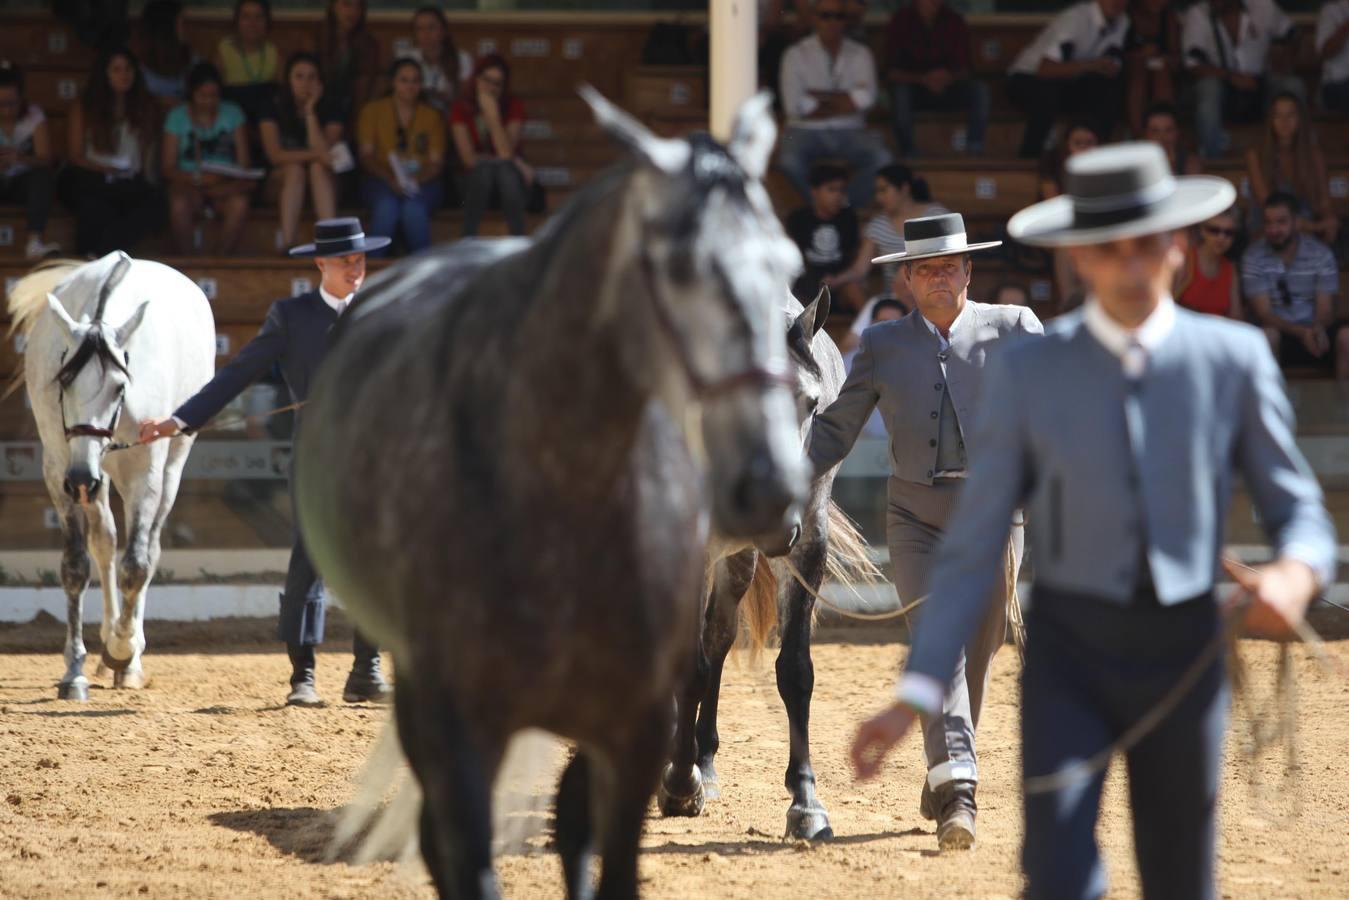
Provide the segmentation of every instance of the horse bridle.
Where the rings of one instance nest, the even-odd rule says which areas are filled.
[[[687,343],[658,287],[654,263],[649,253],[644,251],[641,255],[641,267],[647,293],[651,297],[657,320],[677,359],[694,396],[700,401],[714,399],[745,387],[766,387],[778,385],[790,388],[794,385],[794,380],[789,370],[783,367],[756,366],[718,378],[710,378],[698,371]],[[742,311],[737,308],[736,313],[746,334],[752,330]]]
[[[61,415],[64,435],[67,440],[77,437],[88,437],[110,441],[102,450],[103,454],[118,450],[126,449],[133,445],[123,442],[112,441],[125,402],[126,390],[124,385],[120,391],[118,401],[108,426],[104,428],[88,423],[67,424],[64,402],[65,387],[61,386],[58,391],[58,403]],[[126,361],[129,367],[129,353],[126,353]],[[64,350],[61,355],[61,360],[65,358]]]

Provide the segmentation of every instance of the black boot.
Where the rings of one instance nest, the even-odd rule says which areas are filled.
[[[287,644],[287,650],[292,665],[291,690],[286,701],[287,705],[306,707],[316,707],[324,705],[316,690],[315,659],[315,650],[313,645]]]
[[[971,781],[951,781],[932,791],[933,806],[937,807],[937,835],[940,850],[964,850],[972,848],[975,842],[975,822],[977,811],[975,796],[977,784]]]
[[[392,689],[382,675],[380,653],[377,647],[366,640],[359,632],[355,632],[353,639],[353,666],[343,690],[343,701],[349,703],[366,703],[385,704],[392,700]]]

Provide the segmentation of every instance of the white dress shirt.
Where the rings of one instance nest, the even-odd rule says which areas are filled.
[[[1185,12],[1182,22],[1182,44],[1186,67],[1193,67],[1202,63],[1249,75],[1259,76],[1266,72],[1270,44],[1287,36],[1294,27],[1287,15],[1271,0],[1245,0],[1239,23],[1238,36],[1235,43],[1208,1],[1196,3]]]
[[[825,48],[817,35],[812,35],[787,48],[781,63],[780,92],[789,127],[812,129],[860,129],[865,127],[865,112],[875,103],[877,92],[876,68],[870,49],[863,44],[844,37],[837,55],[833,57]],[[857,109],[854,113],[826,118],[806,119],[820,105],[810,91],[847,91]]]
[[[1068,8],[1055,17],[1015,59],[1009,69],[1009,74],[1037,75],[1041,62],[1046,58],[1056,62],[1089,60],[1103,57],[1115,50],[1122,50],[1129,27],[1129,18],[1126,13],[1108,22],[1096,0],[1088,0]]]
[[[1318,53],[1322,51],[1329,40],[1342,25],[1349,20],[1349,0],[1334,0],[1323,5],[1318,16],[1315,34],[1315,45]],[[1338,53],[1323,63],[1322,83],[1336,83],[1349,80],[1349,40]]]

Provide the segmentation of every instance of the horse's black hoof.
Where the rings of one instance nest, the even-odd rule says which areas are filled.
[[[674,772],[673,764],[667,764],[661,778],[658,794],[658,806],[662,815],[666,817],[697,817],[703,812],[705,799],[704,787],[700,771],[696,766],[691,769],[691,786],[683,785],[672,788],[671,783]]]
[[[784,838],[811,841],[830,841],[834,836],[826,810],[822,807],[805,808],[801,807],[791,807],[787,815],[787,827]]]
[[[131,657],[124,660],[119,660],[111,655],[106,647],[102,651],[101,658],[102,664],[115,673],[125,671],[129,666],[131,662]]]
[[[82,678],[81,680],[72,682],[63,682],[58,685],[58,700],[88,701],[88,682]]]

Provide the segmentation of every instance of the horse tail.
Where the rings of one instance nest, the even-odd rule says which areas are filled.
[[[885,582],[884,574],[872,559],[869,546],[855,522],[831,498],[828,509],[829,536],[826,563],[826,574],[828,578],[848,588]]]
[[[749,586],[739,606],[740,615],[751,661],[756,661],[776,632],[779,621],[778,598],[778,584],[769,559],[761,553],[755,553],[755,563]]]
[[[7,309],[11,322],[6,336],[6,340],[17,333],[27,336],[41,311],[46,308],[46,299],[49,293],[72,272],[85,263],[77,260],[67,259],[52,259],[39,264],[15,284],[8,294]],[[19,367],[4,390],[0,394],[0,400],[5,399],[24,383],[24,368]]]

